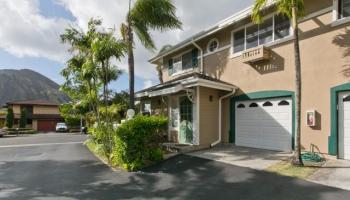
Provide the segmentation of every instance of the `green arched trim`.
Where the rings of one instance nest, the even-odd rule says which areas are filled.
[[[347,83],[331,88],[331,132],[328,141],[328,150],[330,155],[338,155],[338,108],[337,110],[338,104],[338,96],[339,92],[350,91],[350,83]]]
[[[250,100],[259,99],[272,98],[287,97],[291,97],[292,99],[292,117],[293,115],[292,122],[292,147],[294,150],[295,138],[295,94],[293,91],[277,90],[273,90],[271,91],[262,91],[251,93],[244,94],[237,96],[232,97],[230,101],[230,123],[229,140],[231,143],[235,143],[235,134],[236,136],[235,129],[235,102],[238,101]]]

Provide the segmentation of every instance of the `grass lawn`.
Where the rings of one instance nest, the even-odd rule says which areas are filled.
[[[305,179],[311,175],[319,169],[316,167],[305,166],[303,167],[294,166],[289,162],[291,161],[282,161],[278,163],[267,168],[266,171],[276,173],[281,175],[295,177],[303,179]]]

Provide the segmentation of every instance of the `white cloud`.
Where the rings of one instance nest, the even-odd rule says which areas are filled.
[[[76,22],[61,18],[48,18],[40,15],[38,0],[0,0],[0,35],[0,47],[17,56],[25,56],[44,57],[53,60],[59,61],[63,63],[66,55],[66,48],[59,43],[59,36],[67,26],[69,24],[77,24],[85,30],[89,19],[99,17],[103,19],[103,25],[106,27],[115,27],[118,34],[119,32],[119,26],[124,20],[128,10],[128,0],[52,0],[64,7],[76,18]],[[231,15],[235,12],[248,6],[254,0],[216,0],[215,3],[211,0],[175,0],[174,2],[177,9],[177,14],[183,23],[183,30],[175,30],[162,33],[158,32],[153,32],[152,34],[158,48],[166,44],[174,44],[202,30]],[[148,80],[152,80],[152,82],[146,81],[147,83],[157,83],[157,74],[154,66],[147,62],[155,53],[150,52],[142,47],[138,41],[136,41],[135,58],[135,72],[138,77]],[[127,72],[127,63],[125,58],[118,66]]]
[[[143,84],[143,89],[151,87],[153,84],[152,80],[145,80]]]
[[[58,39],[60,34],[62,33],[64,29],[70,22],[67,20],[60,18],[46,18],[40,15],[38,7],[40,3],[36,0],[2,0],[0,3],[0,25],[1,29],[0,34],[0,48],[18,57],[28,56],[35,57],[42,57],[57,61],[62,61],[66,56],[65,46],[61,44]]]

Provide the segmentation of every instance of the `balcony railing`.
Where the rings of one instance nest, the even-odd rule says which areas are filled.
[[[259,46],[251,49],[249,49],[243,52],[242,57],[244,63],[248,63],[249,64],[264,60],[268,60],[270,57],[270,50],[267,48],[263,46]]]

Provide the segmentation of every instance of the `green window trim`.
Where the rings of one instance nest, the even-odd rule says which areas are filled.
[[[169,76],[173,74],[173,59],[169,59],[168,62],[168,74]]]
[[[295,113],[295,94],[293,91],[277,90],[273,90],[271,91],[262,91],[244,94],[237,96],[232,97],[230,101],[230,123],[229,138],[229,142],[231,143],[235,143],[235,108],[235,104],[237,101],[252,100],[261,99],[272,98],[287,97],[291,97],[292,99],[292,149],[294,149],[295,145],[295,118],[296,120]]]
[[[182,65],[182,70],[185,70],[187,68],[193,68],[198,67],[198,54],[199,52],[197,48],[195,48],[191,51],[189,52],[180,56],[181,58],[181,60],[183,60],[183,56],[186,55],[190,56],[189,59],[191,66],[187,67],[186,67]],[[169,76],[173,74],[174,74],[174,59],[170,58],[168,61],[168,74]]]
[[[347,84],[344,84],[331,88],[330,92],[331,94],[331,131],[330,135],[328,139],[328,153],[331,155],[337,156],[338,154],[338,108],[338,94],[341,92],[350,91],[350,83],[345,83]]]

